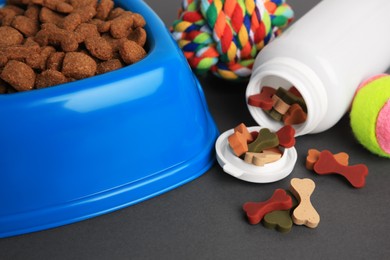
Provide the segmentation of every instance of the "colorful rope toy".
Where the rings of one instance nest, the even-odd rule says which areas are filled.
[[[230,80],[243,79],[250,76],[255,57],[260,50],[280,33],[282,28],[286,27],[293,18],[293,12],[289,5],[285,3],[285,0],[183,0],[181,8],[179,11],[179,19],[174,22],[172,28],[172,35],[182,50],[190,65],[197,74],[203,74],[210,70],[218,76]]]

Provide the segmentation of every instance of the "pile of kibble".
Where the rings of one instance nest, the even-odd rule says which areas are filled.
[[[143,17],[139,14],[114,6],[114,1],[108,0],[8,0],[6,5],[0,9],[0,93],[4,94],[43,88],[65,83],[112,71],[139,61],[147,55],[144,47],[147,35],[143,27],[146,23]]]

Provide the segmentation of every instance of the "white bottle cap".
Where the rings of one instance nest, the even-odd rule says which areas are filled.
[[[234,133],[234,129],[230,129],[219,136],[215,145],[218,162],[225,172],[239,179],[250,182],[259,183],[268,183],[280,180],[288,176],[292,171],[295,165],[297,158],[297,153],[294,147],[285,149],[281,158],[275,162],[266,164],[263,166],[257,166],[246,162],[234,154],[228,143],[228,137]],[[256,131],[258,132],[263,127],[248,127],[248,132]]]

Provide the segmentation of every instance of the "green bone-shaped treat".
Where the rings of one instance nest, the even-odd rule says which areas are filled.
[[[264,128],[260,130],[258,135],[256,139],[248,145],[248,152],[252,152],[259,153],[266,149],[277,147],[279,144],[279,140],[277,135],[269,130],[268,128]]]
[[[290,105],[292,105],[295,103],[299,104],[304,111],[307,112],[307,109],[306,104],[303,98],[302,97],[298,97],[293,94],[287,90],[281,87],[279,87],[276,92],[275,95],[279,97],[281,99],[286,103]]]
[[[268,110],[264,110],[265,113],[267,114],[276,121],[282,121],[282,114],[281,114],[278,112],[273,108],[272,109],[267,111]]]
[[[279,210],[273,211],[265,215],[262,222],[264,226],[271,229],[275,229],[280,232],[285,233],[289,232],[291,229],[293,225],[293,221],[291,215],[292,212],[298,204],[298,202],[294,196],[290,191],[286,191],[289,196],[291,196],[291,197],[293,201],[293,205],[291,209],[287,210]]]

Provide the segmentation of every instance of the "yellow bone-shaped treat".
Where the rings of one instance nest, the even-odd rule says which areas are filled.
[[[255,164],[253,165],[260,166],[264,166],[265,164],[274,162],[280,159],[282,155],[280,153],[269,151],[264,150],[262,153],[258,153],[248,152],[245,154],[245,162]]]
[[[302,179],[297,178],[293,178],[290,183],[290,190],[298,200],[299,204],[293,212],[292,216],[293,222],[297,225],[304,225],[310,228],[316,228],[321,220],[319,215],[311,203],[310,197],[314,191],[315,187],[315,183],[310,179],[306,178]]]

